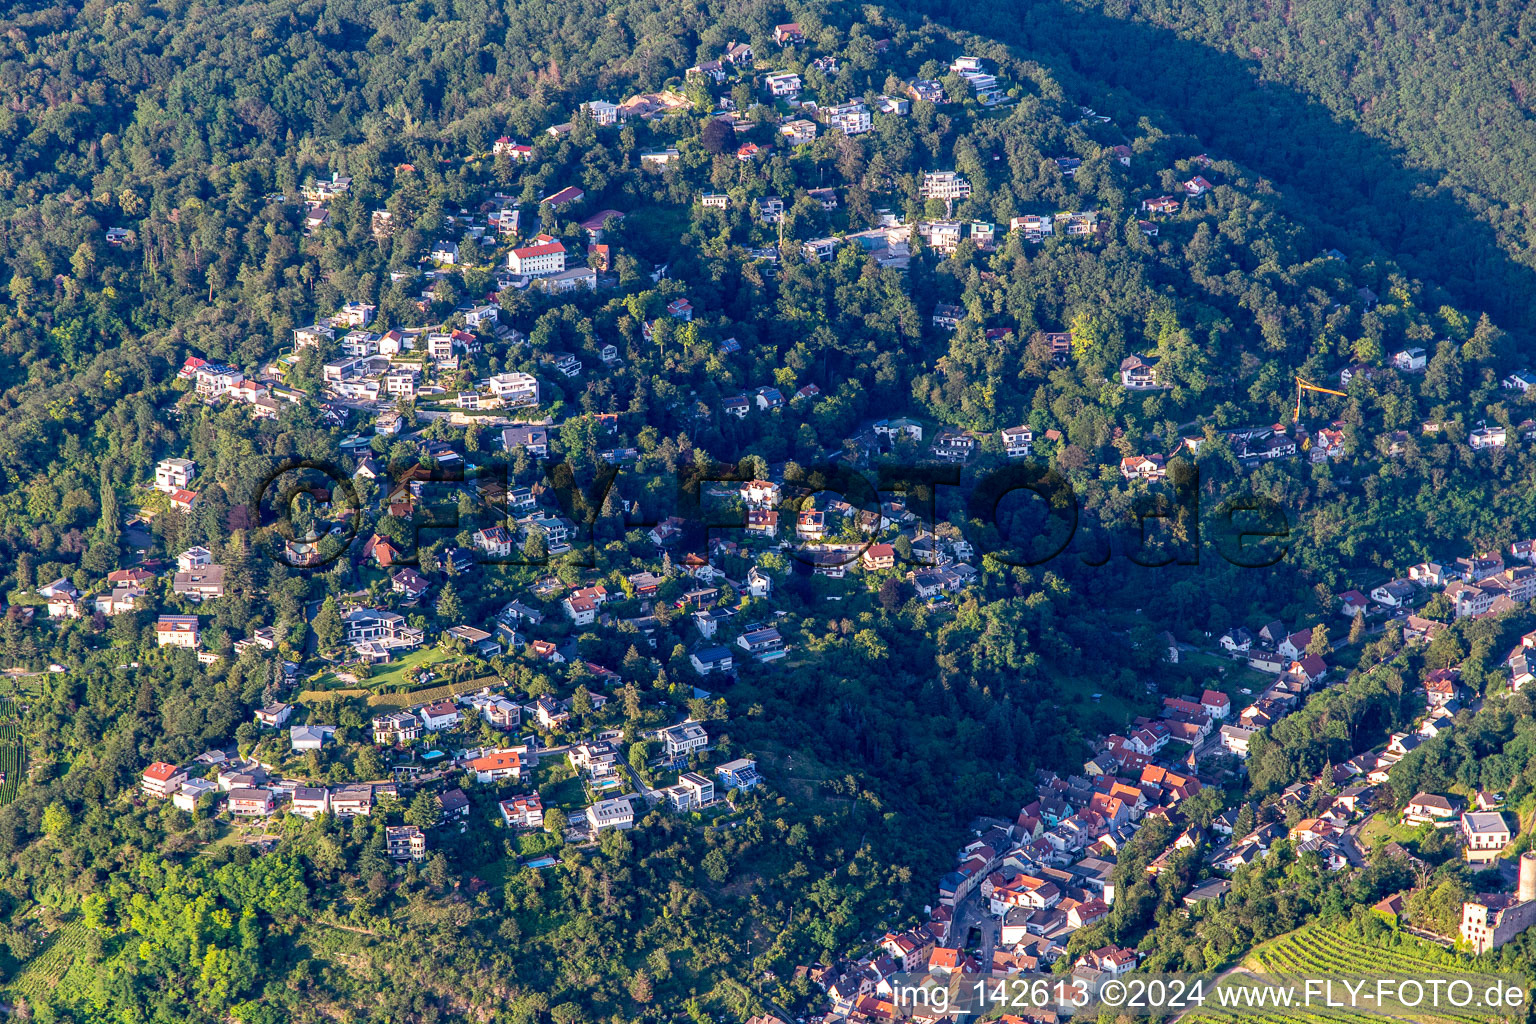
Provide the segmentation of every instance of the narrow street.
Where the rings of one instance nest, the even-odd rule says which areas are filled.
[[[1000,922],[990,914],[979,894],[972,893],[966,900],[956,906],[953,937],[950,941],[963,943],[968,939],[971,928],[976,927],[980,933],[979,956],[979,967],[984,973],[990,970],[995,949],[1000,937]]]

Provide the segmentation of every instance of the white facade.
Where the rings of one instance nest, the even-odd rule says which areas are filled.
[[[510,407],[535,406],[539,404],[540,396],[538,380],[530,374],[518,372],[510,372],[495,375],[487,380],[491,393],[501,399],[504,404]]]
[[[533,245],[512,250],[508,256],[508,268],[512,273],[535,277],[546,276],[561,273],[566,269],[566,251],[562,243],[548,235],[540,235]]]

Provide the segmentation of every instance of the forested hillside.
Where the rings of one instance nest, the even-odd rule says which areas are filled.
[[[1528,76],[1532,30],[1529,10],[1520,3],[1377,3],[1328,4],[1241,2],[1160,3],[1155,0],[1096,3],[1065,0],[999,10],[947,3],[914,5],[923,14],[1021,46],[1066,83],[1111,87],[1095,105],[1117,113],[1158,109],[1168,120],[1291,189],[1294,216],[1319,222],[1342,248],[1363,244],[1470,301],[1475,297],[1513,329],[1535,325],[1529,213],[1532,136]]]

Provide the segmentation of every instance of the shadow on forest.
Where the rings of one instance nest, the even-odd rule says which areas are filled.
[[[1115,114],[1123,125],[1141,113],[1198,138],[1214,157],[1236,159],[1271,180],[1307,209],[1301,219],[1315,222],[1323,246],[1337,246],[1356,262],[1387,255],[1432,290],[1443,287],[1447,300],[1465,311],[1487,310],[1503,328],[1528,338],[1536,333],[1536,270],[1514,260],[1500,244],[1493,228],[1426,173],[1405,167],[1398,150],[1337,118],[1327,107],[1284,84],[1259,80],[1257,64],[1151,24],[1114,17],[1058,0],[985,5],[944,0],[896,0],[900,9],[1007,43],[1051,72],[1073,100]]]

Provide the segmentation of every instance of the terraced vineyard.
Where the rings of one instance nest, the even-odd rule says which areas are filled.
[[[1352,934],[1314,923],[1257,947],[1242,966],[1254,975],[1286,975],[1304,978],[1340,976],[1439,978],[1472,971],[1466,959],[1432,944],[1406,938],[1404,945],[1384,949],[1365,943]],[[1208,1004],[1203,1010],[1182,1017],[1183,1024],[1230,1024],[1239,1020],[1246,1024],[1290,1024],[1310,1020],[1339,1024],[1381,1024],[1388,1020],[1482,1024],[1501,1019],[1497,1013],[1468,1011],[1399,1012],[1390,1018],[1347,1010],[1313,1007],[1288,1010],[1220,1009]]]
[[[0,807],[15,799],[23,777],[24,765],[24,750],[19,721],[19,709],[13,699],[0,699],[0,773],[4,773],[0,785]]]
[[[8,986],[13,995],[22,996],[34,1005],[54,989],[73,965],[83,959],[84,949],[89,930],[83,922],[76,920],[60,927],[48,941],[44,949],[33,957]]]
[[[1340,930],[1313,923],[1258,947],[1249,958],[1247,966],[1260,973],[1357,973],[1376,974],[1426,972],[1451,968],[1469,969],[1466,959],[1440,947],[1406,938],[1405,945],[1389,948],[1380,948],[1367,944],[1350,934],[1341,934]]]
[[[367,699],[368,706],[376,708],[402,708],[444,700],[449,700],[463,693],[469,693],[500,682],[499,677],[489,676],[460,682],[412,691],[374,694]]]

